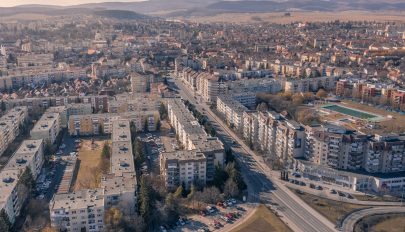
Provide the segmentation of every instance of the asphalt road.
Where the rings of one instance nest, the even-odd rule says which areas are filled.
[[[374,207],[372,208],[365,209],[358,211],[354,212],[346,217],[343,222],[342,225],[342,231],[348,232],[352,232],[356,223],[363,218],[368,216],[382,214],[403,213],[405,213],[405,207]]]
[[[222,141],[233,149],[234,153],[240,162],[242,168],[242,172],[247,180],[249,191],[249,199],[258,202],[262,202],[269,205],[271,204],[276,205],[277,211],[282,215],[282,219],[293,231],[312,232],[323,232],[336,231],[334,224],[329,221],[324,217],[314,210],[279,182],[278,177],[272,176],[269,168],[264,164],[263,160],[246,146],[217,116],[212,113],[208,105],[203,102],[197,102],[197,100],[179,80],[174,79],[179,91],[180,96],[184,99],[189,101],[196,106],[196,109],[207,116],[217,131],[217,135]],[[236,147],[231,145],[233,140],[237,141],[240,146]]]

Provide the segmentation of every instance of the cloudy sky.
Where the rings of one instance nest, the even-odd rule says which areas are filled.
[[[7,7],[20,5],[29,4],[37,4],[56,5],[74,5],[86,3],[107,2],[130,2],[143,1],[141,0],[0,0],[0,7]]]

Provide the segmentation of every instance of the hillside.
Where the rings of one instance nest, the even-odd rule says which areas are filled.
[[[97,11],[93,14],[102,17],[106,17],[124,20],[131,20],[144,19],[149,18],[148,16],[136,13],[137,12],[122,10],[104,10],[100,11]]]
[[[7,16],[17,14],[37,14],[56,15],[79,14],[87,14],[105,10],[131,11],[147,15],[162,14],[162,16],[182,16],[186,17],[191,16],[195,16],[214,15],[224,13],[263,13],[289,11],[322,11],[334,12],[341,11],[385,11],[390,10],[401,11],[405,10],[405,0],[231,0],[150,0],[141,2],[109,2],[85,4],[65,7],[41,5],[27,5],[15,7],[4,8],[0,8],[0,16]],[[102,15],[110,17],[121,18],[139,18],[135,15],[123,14],[126,16],[120,16],[118,12],[103,12]]]

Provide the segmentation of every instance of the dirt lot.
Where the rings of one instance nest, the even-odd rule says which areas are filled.
[[[284,16],[284,12],[270,13],[225,13],[212,16],[192,17],[188,19],[192,21],[209,23],[212,22],[220,22],[239,23],[243,24],[250,23],[258,23],[267,22],[283,24],[300,21],[309,22],[320,22],[340,20],[341,21],[377,21],[381,22],[390,21],[405,22],[405,13],[398,11],[375,12],[357,11],[324,12],[313,12],[292,12],[290,17]]]
[[[275,232],[287,232],[292,230],[284,224],[278,217],[263,205],[260,205],[256,210],[252,216],[246,219],[246,221],[242,222],[244,223],[231,231],[234,232],[242,232],[246,231],[253,232],[266,232],[270,231]]]
[[[362,208],[366,208],[366,206],[347,203],[336,201],[331,200],[323,198],[309,194],[300,192],[302,193],[297,193],[297,194],[301,199],[328,219],[333,223],[336,223],[339,219],[340,218],[345,215],[356,209]]]
[[[82,139],[81,146],[78,152],[79,168],[74,189],[76,190],[90,188],[95,188],[99,186],[101,175],[101,170],[99,166],[101,159],[101,153],[105,142],[108,142],[108,140],[95,140],[94,144],[92,145],[91,139]]]

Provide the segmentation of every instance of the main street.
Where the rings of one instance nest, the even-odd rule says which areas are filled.
[[[279,181],[278,176],[271,176],[271,170],[264,163],[262,158],[256,154],[240,140],[238,136],[225,125],[210,109],[208,105],[203,102],[197,102],[197,98],[177,79],[173,79],[179,89],[179,93],[182,98],[189,101],[196,106],[197,111],[205,113],[217,131],[217,136],[226,144],[232,148],[242,168],[242,173],[244,174],[249,187],[249,194],[251,200],[263,202],[268,205],[276,205],[277,211],[282,215],[282,219],[293,231],[312,232],[316,231],[323,232],[336,231],[334,224],[329,221],[309,206],[287,188]],[[231,145],[233,140],[241,145],[237,147]]]

